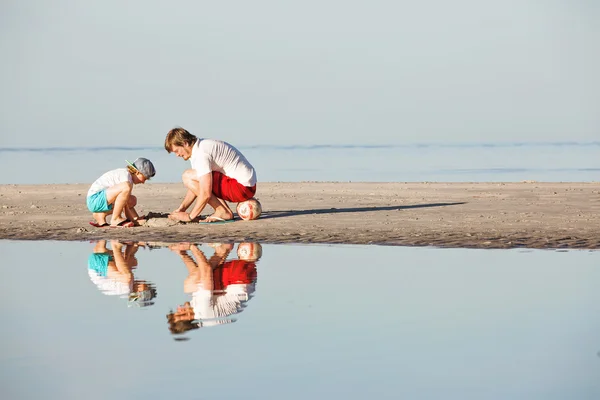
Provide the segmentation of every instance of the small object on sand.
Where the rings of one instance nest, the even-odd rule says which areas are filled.
[[[255,220],[261,215],[262,211],[262,207],[260,202],[256,198],[251,198],[251,199],[238,203],[236,209],[237,214],[244,220]]]

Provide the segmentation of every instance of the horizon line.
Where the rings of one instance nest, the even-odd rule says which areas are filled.
[[[273,145],[265,144],[257,145],[235,146],[241,149],[263,149],[286,150],[308,150],[331,149],[379,149],[402,148],[466,148],[521,147],[537,147],[550,146],[554,147],[567,146],[600,146],[600,141],[565,141],[535,142],[530,141],[526,142],[485,142],[479,143],[473,142],[451,143],[428,142],[399,144],[326,144],[304,145],[299,144],[295,145]],[[164,150],[163,146],[70,146],[36,147],[17,146],[13,147],[0,147],[0,152],[39,151],[94,151],[127,150]]]

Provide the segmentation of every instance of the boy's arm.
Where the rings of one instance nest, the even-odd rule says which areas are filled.
[[[126,244],[125,251],[125,260],[129,260],[133,257],[134,257],[137,252],[139,249],[137,242],[132,242],[134,243],[130,243]]]

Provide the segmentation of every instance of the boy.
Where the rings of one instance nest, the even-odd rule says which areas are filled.
[[[140,219],[134,207],[137,203],[137,198],[131,194],[132,190],[134,184],[142,184],[155,175],[155,169],[151,161],[145,158],[138,158],[132,163],[128,162],[127,168],[121,168],[109,171],[104,174],[93,183],[90,188],[87,195],[87,204],[88,208],[93,214],[94,221],[89,224],[98,227],[133,227],[136,221]],[[106,221],[106,217],[110,214],[112,214],[110,226]],[[125,217],[121,216],[124,211]]]
[[[144,280],[135,279],[133,271],[138,265],[136,254],[142,243],[134,242],[123,244],[114,240],[111,241],[111,249],[108,248],[106,240],[100,240],[95,245],[93,252],[88,259],[88,273],[90,278],[105,295],[115,295],[123,297],[128,297],[128,306],[146,307],[155,303],[152,301],[156,296],[156,287],[151,283]]]

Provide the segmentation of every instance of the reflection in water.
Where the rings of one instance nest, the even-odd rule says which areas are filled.
[[[242,311],[254,293],[257,276],[256,263],[262,255],[262,246],[257,243],[239,243],[237,251],[237,260],[226,260],[233,248],[234,244],[209,244],[213,249],[213,254],[208,258],[196,245],[188,243],[181,243],[170,246],[170,249],[180,257],[188,271],[188,275],[184,281],[184,292],[192,295],[191,299],[167,315],[170,332],[175,335],[182,334],[190,330],[235,322],[234,315]]]
[[[88,273],[91,280],[103,294],[128,299],[128,307],[144,307],[153,305],[157,295],[155,285],[151,282],[136,278],[138,262],[136,254],[140,248],[154,249],[168,246],[171,251],[178,255],[187,270],[187,275],[183,282],[183,292],[190,296],[189,300],[178,306],[167,314],[169,330],[174,335],[180,335],[190,330],[235,322],[235,314],[241,312],[254,294],[257,276],[256,263],[262,255],[262,246],[257,243],[244,242],[239,244],[234,252],[235,244],[212,243],[206,245],[211,249],[212,255],[202,251],[199,244],[185,243],[169,244],[161,243],[125,242],[100,240],[96,242],[92,253],[88,259]],[[178,336],[176,340],[186,340]]]
[[[123,243],[113,240],[110,241],[110,248],[108,248],[106,239],[96,242],[93,252],[88,259],[88,273],[93,283],[97,286],[100,291],[106,295],[112,295],[127,298],[129,307],[144,307],[154,304],[153,300],[156,296],[156,289],[152,283],[142,280],[135,279],[134,274],[134,270],[138,264],[136,254],[139,248],[144,243],[133,242]]]
[[[349,400],[370,398],[467,399],[503,400],[508,399],[600,399],[600,333],[599,312],[600,252],[574,251],[567,252],[448,249],[384,246],[263,246],[264,255],[255,264],[259,277],[255,292],[245,291],[250,301],[237,303],[245,311],[224,316],[237,322],[172,335],[166,314],[188,301],[191,308],[194,289],[183,292],[189,272],[179,253],[185,251],[200,266],[191,250],[169,249],[170,243],[156,242],[139,245],[135,254],[140,266],[129,256],[137,247],[123,243],[120,248],[124,260],[129,258],[134,279],[155,282],[158,293],[152,306],[132,310],[119,295],[134,289],[121,287],[113,297],[102,294],[87,274],[87,260],[97,243],[1,241],[0,313],[2,346],[0,357],[0,399],[35,399],[96,398],[100,399],[231,398],[285,398],[291,400],[323,397],[322,393]],[[106,280],[119,269],[108,264],[119,244],[99,242],[92,261],[92,278]],[[247,260],[253,249],[236,243],[225,261]],[[222,254],[222,247],[196,243],[207,259]],[[194,310],[189,323],[207,326],[206,321]],[[378,268],[365,274],[365,265]],[[42,256],[31,258],[33,250]]]

